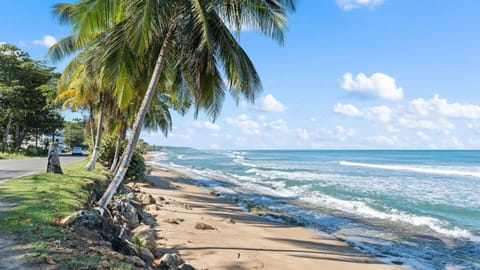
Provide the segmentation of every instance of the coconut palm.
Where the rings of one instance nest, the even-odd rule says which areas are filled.
[[[72,12],[72,9],[64,9],[60,14],[70,16],[69,21],[74,24],[74,32],[75,40],[79,41],[77,48],[100,37],[104,39],[106,51],[104,59],[106,76],[118,78],[117,85],[127,83],[123,86],[131,90],[125,77],[149,74],[150,79],[130,133],[126,149],[121,161],[121,167],[117,172],[107,190],[98,203],[102,212],[124,177],[135,146],[139,138],[147,112],[154,94],[159,91],[158,84],[162,76],[172,75],[170,95],[183,102],[194,102],[196,117],[202,108],[214,121],[220,112],[226,90],[230,92],[237,102],[241,95],[251,102],[261,89],[261,84],[252,62],[239,44],[231,29],[236,30],[238,36],[243,26],[247,25],[282,43],[286,24],[286,12],[294,9],[294,0],[280,0],[276,1],[264,0],[187,0],[173,1],[149,0],[111,1],[107,0],[97,1],[86,0],[79,3],[88,7],[81,8],[82,12]],[[108,57],[124,50],[124,45],[128,47],[135,57],[133,63],[129,57],[115,58]],[[113,60],[122,67],[110,69],[109,60]],[[224,85],[222,74],[225,75],[228,85]],[[114,7],[119,9],[113,13]]]

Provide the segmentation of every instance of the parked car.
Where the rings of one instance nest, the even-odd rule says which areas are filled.
[[[81,147],[73,147],[72,150],[72,155],[83,155],[83,151]]]

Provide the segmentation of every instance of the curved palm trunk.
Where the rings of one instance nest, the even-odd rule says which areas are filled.
[[[117,138],[115,149],[114,158],[111,165],[110,170],[112,172],[114,172],[117,166],[118,161],[120,153],[120,148],[121,144],[125,137],[125,135],[126,123],[122,123],[120,128],[119,135]]]
[[[135,121],[132,128],[127,145],[122,156],[119,169],[116,173],[112,181],[98,203],[102,216],[105,208],[112,197],[123,180],[126,173],[136,145],[138,141],[146,114],[156,88],[166,60],[166,54],[170,47],[170,44],[176,23],[173,23],[170,27],[166,35],[158,56],[146,93],[143,99],[139,110],[136,115]]]
[[[95,140],[95,144],[91,159],[86,167],[88,171],[92,171],[95,169],[95,165],[99,154],[99,147],[100,147],[103,123],[104,115],[104,106],[105,108],[104,102],[105,104],[103,97],[104,94],[102,94],[100,100],[101,104],[99,118],[98,123],[97,132]]]

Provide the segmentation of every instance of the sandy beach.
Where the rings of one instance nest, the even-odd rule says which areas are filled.
[[[157,218],[160,237],[157,241],[157,246],[163,248],[170,248],[178,251],[184,260],[198,269],[356,269],[399,269],[399,267],[384,264],[369,255],[363,254],[351,247],[346,243],[329,236],[314,232],[304,227],[271,222],[260,217],[242,211],[235,203],[210,194],[206,189],[191,184],[190,180],[175,172],[158,167],[152,165],[153,169],[148,179],[155,187],[142,187],[141,191],[163,199],[157,211],[151,211]],[[198,228],[209,224],[212,229]]]

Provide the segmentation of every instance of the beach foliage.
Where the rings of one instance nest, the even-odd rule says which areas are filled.
[[[143,180],[146,174],[145,171],[146,171],[145,160],[143,156],[144,153],[142,147],[137,147],[131,160],[130,165],[125,176],[128,181],[139,181]],[[116,150],[117,136],[110,136],[105,138],[104,137],[104,142],[101,147],[99,153],[98,161],[104,166],[108,168],[115,164],[113,163]],[[120,152],[123,152],[126,144],[126,140],[122,140],[120,147]]]

